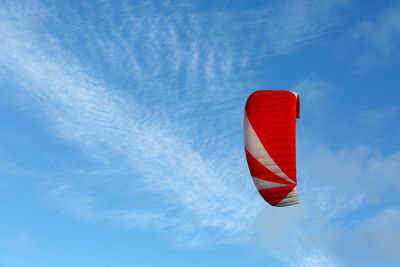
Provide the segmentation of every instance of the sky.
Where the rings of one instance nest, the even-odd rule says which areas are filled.
[[[0,0],[0,267],[38,266],[42,267],[175,266],[399,266],[400,201],[400,87],[400,5],[398,1],[324,0],[171,1],[89,0],[78,1],[46,0]],[[297,165],[299,205],[281,208],[271,207],[260,198],[247,169],[243,141],[243,116],[245,100],[254,90],[291,90],[299,93],[301,101],[301,117],[297,122]]]

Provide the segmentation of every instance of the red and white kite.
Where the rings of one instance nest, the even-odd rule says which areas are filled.
[[[277,206],[285,206],[298,204],[298,200],[296,187],[297,183],[296,174],[296,118],[299,118],[299,110],[300,106],[298,94],[290,91],[261,90],[253,93],[248,98],[245,109],[244,124],[245,153],[252,178],[260,194],[270,205]]]

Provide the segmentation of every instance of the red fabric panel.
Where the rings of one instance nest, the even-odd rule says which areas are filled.
[[[275,206],[281,201],[294,189],[296,185],[290,185],[292,186],[287,186],[274,188],[264,189],[259,190],[260,195],[264,198],[264,200],[268,202],[271,205]]]
[[[268,181],[277,183],[288,184],[293,184],[278,176],[266,168],[249,153],[245,150],[247,160],[249,167],[250,172],[253,177],[259,178]]]

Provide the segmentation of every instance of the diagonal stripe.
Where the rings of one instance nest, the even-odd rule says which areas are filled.
[[[250,172],[252,177],[256,177],[259,179],[266,180],[270,182],[284,184],[290,185],[294,184],[278,176],[265,167],[256,159],[245,149],[246,158],[249,166]]]
[[[275,205],[281,207],[285,206],[294,205],[295,205],[299,203],[298,199],[297,188],[295,187],[285,198]]]
[[[259,190],[271,188],[275,188],[279,187],[288,186],[288,184],[284,184],[272,182],[257,178],[258,177],[252,177],[253,179],[253,181],[258,191]]]
[[[278,176],[290,182],[296,183],[286,175],[279,167],[271,157],[267,151],[262,144],[248,119],[246,112],[245,114],[244,126],[245,132],[245,146],[248,152],[258,161],[265,167],[272,172]]]
[[[259,190],[260,195],[270,204],[274,206],[276,206],[286,198],[293,190],[296,186],[297,185],[290,185],[288,186],[271,188],[263,189]]]

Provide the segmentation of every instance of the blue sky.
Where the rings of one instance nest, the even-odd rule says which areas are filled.
[[[399,75],[400,5],[395,1],[318,0],[249,1],[82,1],[21,0],[1,2],[0,9],[0,175],[0,266],[304,266],[396,266],[400,264],[397,242],[400,238],[400,144],[397,140],[400,135]],[[259,196],[248,173],[244,155],[242,129],[244,104],[250,92],[261,89],[297,90],[301,98],[301,118],[298,122],[298,186],[300,205],[282,208],[269,207]]]

